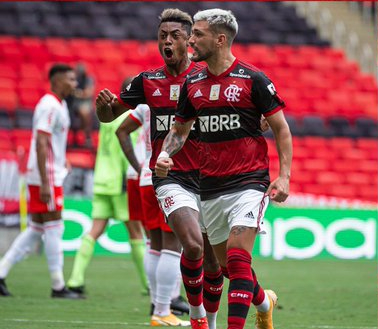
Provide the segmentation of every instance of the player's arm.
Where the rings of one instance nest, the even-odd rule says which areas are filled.
[[[275,138],[277,151],[278,151],[279,159],[280,166],[279,175],[274,181],[272,181],[266,193],[271,196],[271,199],[278,202],[282,202],[286,200],[289,194],[290,177],[291,173],[292,155],[293,152],[292,147],[292,136],[288,125],[284,117],[283,111],[278,111],[272,115],[267,117],[266,118]]]
[[[129,114],[126,118],[118,128],[116,131],[116,134],[120,143],[122,150],[129,162],[132,167],[140,174],[141,168],[137,158],[135,154],[132,142],[130,135],[133,131],[137,130],[139,127],[138,123],[133,120]]]
[[[99,121],[104,122],[111,122],[123,113],[127,111],[128,109],[118,101],[117,96],[107,89],[102,89],[99,93],[96,98],[96,111]]]
[[[48,203],[51,197],[51,193],[50,188],[49,181],[46,168],[46,163],[49,145],[51,136],[47,133],[38,130],[36,140],[36,144],[37,162],[41,180],[40,193],[40,200],[45,203]]]
[[[173,161],[171,158],[173,155],[180,151],[189,135],[189,134],[194,123],[194,119],[186,122],[182,122],[176,121],[172,127],[170,131],[164,140],[162,147],[161,152],[156,162],[155,169],[157,176],[162,177],[166,177],[169,171],[173,165]]]

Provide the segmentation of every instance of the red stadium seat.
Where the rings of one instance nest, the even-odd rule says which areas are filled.
[[[92,169],[94,168],[95,160],[95,156],[92,152],[85,150],[68,150],[67,153],[67,159],[71,165],[72,167],[76,167],[88,169]]]

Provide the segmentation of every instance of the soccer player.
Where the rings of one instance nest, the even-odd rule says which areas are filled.
[[[129,113],[125,113],[110,123],[100,123],[99,142],[94,173],[94,194],[92,204],[93,207],[92,212],[93,223],[90,232],[83,237],[81,245],[75,257],[74,264],[71,276],[68,282],[69,289],[79,293],[84,294],[85,272],[94,252],[95,243],[104,231],[110,218],[123,221],[129,233],[132,258],[135,264],[140,280],[142,287],[142,293],[147,294],[148,290],[147,278],[144,269],[143,261],[145,252],[145,246],[142,223],[138,218],[129,218],[127,205],[126,186],[125,187],[126,180],[127,160],[123,154],[122,150],[115,133],[119,126]]]
[[[198,12],[194,17],[194,25],[189,42],[193,50],[192,61],[205,61],[207,66],[190,75],[184,84],[181,92],[174,125],[164,142],[161,153],[156,164],[156,174],[163,177],[174,167],[174,155],[178,153],[184,144],[196,119],[199,125],[200,193],[204,222],[210,242],[214,249],[225,275],[230,279],[228,295],[228,329],[243,329],[251,302],[257,307],[256,324],[257,329],[273,329],[272,312],[277,300],[276,294],[272,291],[264,290],[258,286],[256,276],[251,267],[252,261],[251,254],[256,236],[263,227],[263,216],[270,198],[277,202],[284,202],[288,196],[292,154],[292,140],[290,131],[282,110],[284,104],[278,95],[272,82],[260,71],[252,65],[242,62],[233,56],[231,47],[238,30],[238,25],[232,12],[219,9],[212,9]],[[270,183],[267,144],[261,133],[260,124],[261,115],[265,117],[274,135],[279,156],[280,166],[279,176]]]
[[[63,203],[63,182],[67,173],[66,162],[66,152],[67,136],[70,124],[68,109],[64,99],[70,95],[77,86],[77,82],[74,70],[70,66],[63,64],[54,64],[49,72],[51,91],[42,97],[36,106],[33,118],[33,127],[30,151],[27,167],[27,181],[30,198],[28,210],[31,215],[31,220],[27,229],[20,234],[15,240],[0,262],[0,295],[6,296],[10,295],[5,284],[5,279],[13,265],[22,260],[26,254],[32,250],[44,234],[44,247],[51,279],[52,288],[51,297],[77,299],[81,295],[66,289],[63,274],[63,253],[61,239],[64,228],[61,214]]]
[[[220,301],[223,283],[223,277],[216,259],[210,251],[205,253],[207,257],[205,263],[203,254],[204,242],[200,226],[199,198],[198,182],[197,139],[194,129],[185,146],[180,153],[175,156],[175,166],[167,177],[162,179],[153,174],[153,185],[168,222],[174,233],[168,232],[168,228],[164,233],[163,244],[159,261],[158,272],[167,267],[163,264],[174,263],[181,264],[181,271],[190,309],[190,321],[193,328],[208,328],[208,318],[211,329],[215,329],[216,315]],[[161,15],[158,33],[158,46],[165,63],[163,67],[140,73],[122,93],[119,101],[112,93],[107,90],[102,91],[97,98],[97,112],[101,121],[111,121],[127,108],[134,108],[139,104],[148,104],[150,108],[151,142],[152,153],[149,166],[154,171],[156,161],[163,141],[171,126],[182,84],[189,73],[195,71],[199,67],[189,60],[187,50],[189,36],[191,32],[192,20],[188,14],[176,9],[166,9]],[[158,289],[154,314],[151,319],[151,326],[173,326],[181,324],[169,312],[169,297],[176,274],[166,273],[163,277],[165,288],[160,294]],[[181,243],[183,251],[180,259]],[[175,239],[176,235],[180,243]]]
[[[151,316],[155,308],[158,282],[157,274],[163,271],[157,271],[162,245],[163,231],[167,229],[171,231],[169,227],[164,221],[164,217],[156,197],[152,181],[152,173],[149,167],[151,152],[150,125],[150,108],[145,104],[139,104],[136,108],[123,122],[116,131],[117,135],[124,153],[134,168],[135,173],[139,172],[138,188],[133,180],[128,180],[128,191],[132,190],[139,191],[141,195],[141,201],[136,203],[144,213],[143,217],[145,226],[151,236],[150,248],[147,252],[145,266],[150,285],[151,309]],[[185,313],[189,313],[189,307],[186,301],[180,294],[182,280],[180,274],[177,278],[176,288],[172,291],[171,310],[176,315]],[[144,142],[145,150],[144,161],[140,162],[138,158],[140,151],[137,143],[134,148],[129,135],[138,129],[142,128],[139,138]],[[179,269],[174,272],[178,273]],[[171,269],[163,269],[165,271]]]

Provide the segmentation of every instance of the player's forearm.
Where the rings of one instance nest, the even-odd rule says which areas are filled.
[[[38,169],[39,171],[42,184],[47,184],[48,182],[48,177],[46,167],[46,162],[48,150],[48,142],[47,138],[43,137],[37,137],[36,147],[37,159]]]
[[[280,168],[279,171],[279,177],[290,178],[291,172],[292,156],[293,152],[292,147],[292,137],[290,131],[288,127],[283,127],[275,133],[276,144],[279,157]]]
[[[184,144],[190,132],[190,129],[185,129],[184,125],[176,122],[166,137],[163,143],[161,152],[162,151],[167,152],[171,158],[174,154],[175,154],[180,151]]]
[[[141,168],[138,160],[135,154],[130,135],[126,132],[122,130],[117,130],[116,134],[120,143],[122,151],[128,160],[131,166],[139,173],[141,172]]]

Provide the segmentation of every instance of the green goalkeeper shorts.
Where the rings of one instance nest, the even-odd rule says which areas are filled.
[[[128,221],[129,219],[127,201],[127,195],[128,194],[124,193],[120,195],[114,195],[94,194],[92,204],[92,218],[95,219],[110,219],[110,218],[124,221]]]

